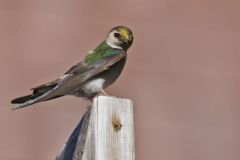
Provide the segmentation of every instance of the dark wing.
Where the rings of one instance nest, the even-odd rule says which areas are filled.
[[[69,74],[65,74],[64,78],[60,79],[60,80],[56,86],[57,87],[55,87],[46,93],[42,96],[41,101],[50,98],[67,93],[73,90],[87,80],[91,78],[108,69],[108,68],[116,63],[125,57],[125,54],[115,54],[117,55],[109,56],[105,57],[98,61],[89,65],[85,64],[86,63],[80,65],[83,67],[79,67],[77,70],[76,68],[69,72]]]
[[[65,74],[76,73],[80,73],[78,74],[88,71],[90,69],[91,69],[86,63],[82,62],[79,63],[71,67],[68,71],[63,74],[67,75]]]
[[[38,93],[45,93],[45,92],[50,90],[56,86],[60,80],[61,79],[57,79],[55,80],[42,85],[32,88],[30,89],[33,90],[33,94]]]
[[[60,78],[55,80],[39,86],[33,88],[30,90],[33,90],[33,94],[38,93],[44,93],[52,89],[58,85],[61,80],[65,78],[68,74],[79,73],[79,74],[85,72],[91,68],[83,62],[81,62],[71,67],[68,71],[64,73],[64,76]]]
[[[33,88],[32,89],[34,94],[37,93],[45,93],[45,92],[50,90],[57,86],[59,82],[63,79],[64,79],[65,76],[69,74],[78,73],[80,74],[85,72],[89,70],[90,69],[91,69],[88,65],[83,62],[81,62],[71,67],[68,71],[63,74],[66,75],[62,77],[53,81],[47,83]]]
[[[20,108],[37,103],[38,102],[47,100],[57,96],[66,94],[73,90],[87,80],[91,78],[108,69],[108,68],[116,63],[122,59],[125,58],[125,53],[120,53],[112,56],[108,56],[103,58],[100,60],[88,65],[84,63],[80,63],[74,66],[67,71],[63,77],[49,83],[36,87],[32,89],[34,92],[38,92],[43,91],[46,89],[44,94],[43,94],[35,99],[18,105],[15,109]]]

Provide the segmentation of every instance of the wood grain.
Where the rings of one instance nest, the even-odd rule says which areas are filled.
[[[77,143],[72,141],[66,144],[73,144],[71,145],[66,145],[61,154],[62,159],[58,157],[58,160],[135,160],[134,130],[133,111],[133,105],[131,100],[112,97],[98,96],[94,100],[92,105],[81,121],[75,130],[75,133],[81,133],[79,134],[74,134],[74,133],[70,136],[69,140],[77,140]],[[64,156],[64,151],[68,150],[72,151],[74,146],[74,153],[69,157]],[[76,132],[77,128],[80,131]]]

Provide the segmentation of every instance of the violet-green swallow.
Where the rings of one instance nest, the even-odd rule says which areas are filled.
[[[119,76],[122,71],[126,61],[127,55],[126,53],[128,49],[132,44],[133,40],[133,35],[131,30],[126,27],[122,26],[118,26],[112,29],[111,29],[105,41],[102,42],[95,50],[85,57],[83,61],[72,67],[61,77],[55,80],[45,84],[36,87],[31,89],[33,92],[32,94],[17,98],[10,102],[14,105],[13,109],[22,108],[36,103],[45,101],[60,97],[67,95],[73,95],[79,97],[83,97],[91,100],[94,97],[99,94],[107,95],[105,94],[104,89],[113,83]]]

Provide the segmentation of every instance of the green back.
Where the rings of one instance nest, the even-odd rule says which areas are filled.
[[[109,46],[106,42],[107,41],[103,41],[93,52],[93,53],[90,54],[85,57],[84,61],[86,64],[90,64],[94,62],[98,61],[103,58],[109,56],[114,55],[122,51],[120,49],[116,49]]]

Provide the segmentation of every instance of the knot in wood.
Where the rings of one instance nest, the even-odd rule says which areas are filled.
[[[114,115],[112,119],[112,123],[114,131],[117,132],[121,130],[122,126],[120,118],[118,116]]]

